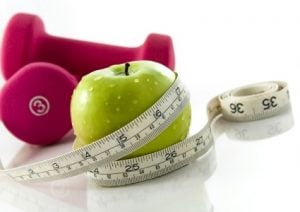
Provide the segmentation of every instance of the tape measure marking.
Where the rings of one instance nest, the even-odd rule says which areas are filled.
[[[290,106],[287,84],[283,82],[270,82],[262,83],[246,86],[229,91],[212,99],[209,103],[207,108],[209,120],[203,129],[194,135],[178,143],[156,152],[139,157],[125,160],[117,160],[129,154],[152,140],[169,126],[178,116],[183,109],[189,102],[189,94],[184,86],[177,77],[175,81],[165,94],[151,107],[135,119],[123,127],[109,135],[93,143],[79,149],[48,160],[11,169],[0,170],[0,174],[5,174],[18,181],[28,181],[33,182],[59,179],[76,175],[87,172],[88,177],[93,181],[102,186],[117,186],[139,182],[166,174],[190,163],[190,162],[203,155],[214,145],[214,140],[212,130],[212,125],[221,115],[225,120],[236,121],[248,121],[270,117],[284,110]]]
[[[189,101],[189,96],[182,83],[181,83],[178,78],[176,80],[164,95],[155,104],[133,121],[116,131],[98,141],[74,151],[67,153],[55,158],[24,166],[11,169],[1,170],[1,172],[6,174],[18,181],[42,181],[54,179],[58,179],[75,175],[88,171],[110,161],[116,160],[130,153],[149,142],[158,135],[173,122],[185,106]],[[137,140],[136,137],[137,133],[139,135]]]
[[[130,159],[112,162],[94,170],[88,172],[88,176],[96,183],[103,186],[112,186],[129,184],[143,181],[169,173],[190,163],[190,162],[203,155],[213,147],[213,139],[211,131],[210,124],[208,124],[198,133],[186,139],[181,142],[154,153],[139,157]],[[131,167],[137,167],[132,170],[126,170],[126,166]]]

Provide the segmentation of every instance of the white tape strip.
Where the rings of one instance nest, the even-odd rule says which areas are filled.
[[[189,101],[189,94],[177,76],[177,79],[166,93],[151,107],[137,118],[120,129],[105,137],[91,144],[79,149],[51,159],[28,165],[11,169],[0,170],[0,174],[5,174],[18,181],[29,181],[33,182],[59,179],[76,175],[87,172],[88,176],[99,185],[108,186],[117,186],[134,183],[160,176],[175,170],[188,164],[193,160],[203,155],[213,146],[214,138],[211,127],[215,120],[222,115],[224,119],[234,121],[248,121],[266,118],[277,114],[284,110],[290,106],[287,84],[283,82],[268,82],[251,85],[235,89],[218,96],[210,101],[207,108],[209,120],[205,127],[194,135],[174,145],[154,153],[139,157],[126,160],[117,160],[134,151],[152,140],[169,126],[177,117]]]

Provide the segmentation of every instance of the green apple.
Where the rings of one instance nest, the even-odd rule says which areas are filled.
[[[84,76],[79,83],[73,93],[71,101],[71,118],[74,131],[76,138],[73,148],[76,149],[99,139],[117,130],[137,117],[155,103],[166,91],[172,84],[176,78],[175,73],[166,67],[158,63],[147,61],[136,61],[124,64],[114,65],[102,70],[98,70]],[[151,153],[172,145],[186,138],[189,130],[191,119],[191,108],[189,103],[170,126],[156,138],[149,143],[124,158],[131,158]]]

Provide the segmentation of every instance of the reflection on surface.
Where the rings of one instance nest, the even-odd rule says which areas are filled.
[[[216,167],[215,152],[213,147],[205,156],[189,165],[182,168],[172,173],[155,179],[132,185],[115,188],[96,187],[91,181],[88,185],[88,189],[87,193],[88,199],[87,206],[89,210],[96,211],[102,211],[113,212],[122,209],[122,211],[135,212],[146,211],[186,211],[209,212],[213,211],[212,206],[210,202],[204,185],[204,181],[211,176]]]
[[[225,133],[230,139],[237,140],[250,141],[263,139],[275,136],[283,133],[290,129],[294,124],[292,111],[293,110],[289,109],[278,115],[273,117],[261,120],[254,121],[248,122],[230,122],[220,118],[218,125],[223,129]]]
[[[120,210],[125,211],[186,211],[211,212],[212,208],[203,182],[210,177],[216,168],[215,150],[213,146],[204,156],[193,162],[193,163],[165,176],[133,185],[114,188],[109,188],[99,187],[90,183],[84,175],[78,176],[57,181],[31,184],[21,184],[5,177],[0,177],[0,199],[11,204],[13,206],[25,211],[116,211]],[[46,157],[45,149],[40,157],[38,149],[26,147],[26,151],[20,152],[20,158],[26,159],[32,161]],[[13,164],[20,164],[21,160],[14,160]],[[61,145],[66,146],[69,144],[62,144]],[[53,155],[53,148],[51,151]]]
[[[213,146],[206,154],[189,165],[167,175],[151,180],[127,186],[113,188],[99,187],[88,181],[85,175],[78,176],[57,181],[31,184],[20,184],[5,177],[0,177],[0,199],[5,201],[16,207],[26,211],[105,211],[109,212],[121,210],[126,212],[143,211],[186,211],[209,212],[213,211],[204,183],[212,175],[216,166],[215,149]],[[243,140],[256,140],[273,136],[285,132],[293,126],[293,119],[291,109],[275,117],[262,120],[244,123],[238,123],[228,122],[222,119],[217,120],[213,130],[216,136],[224,131],[229,138]],[[25,145],[12,161],[9,165],[11,167],[33,162],[48,158],[70,150],[72,145],[73,137],[66,137],[64,141],[59,144],[42,148]]]
[[[47,183],[43,183],[43,185],[35,184],[30,184],[29,186],[16,182],[9,178],[5,177],[0,177],[0,199],[23,211],[37,212],[44,211],[85,211],[80,207],[85,199],[85,191],[77,187],[74,183],[73,179],[69,183],[57,181]]]
[[[50,182],[20,184],[6,177],[0,177],[0,199],[12,204],[12,205],[25,211],[79,211],[83,208],[86,208],[86,179],[84,175],[74,177]],[[73,139],[74,141],[74,137],[71,133],[64,137],[62,141],[54,145],[43,147],[28,145],[24,145],[8,165],[7,167],[13,167],[35,162],[49,158],[71,150]]]

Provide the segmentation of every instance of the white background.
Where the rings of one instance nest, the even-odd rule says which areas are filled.
[[[148,33],[153,32],[169,34],[173,38],[176,54],[176,70],[187,85],[191,93],[193,113],[192,133],[201,128],[206,122],[206,105],[210,98],[226,90],[246,84],[263,81],[276,80],[288,81],[290,89],[295,125],[291,130],[278,136],[261,141],[249,142],[233,141],[223,136],[216,142],[217,168],[210,178],[205,181],[192,169],[175,173],[160,179],[131,187],[117,188],[120,190],[90,189],[85,185],[85,178],[80,176],[64,183],[39,185],[24,192],[24,188],[2,180],[0,202],[1,211],[17,211],[21,210],[41,211],[41,207],[46,204],[58,206],[63,211],[79,208],[86,210],[111,211],[115,209],[126,211],[142,210],[169,211],[208,211],[209,205],[213,205],[213,211],[220,212],[300,211],[299,197],[300,193],[300,144],[298,140],[297,126],[300,90],[298,74],[300,70],[300,1],[257,0],[247,1],[230,0],[196,1],[129,0],[111,1],[39,0],[0,0],[0,37],[2,37],[5,26],[10,17],[17,12],[27,12],[40,15],[45,22],[47,33],[78,39],[129,46],[136,46],[141,44]],[[29,159],[42,150],[26,146],[15,138],[1,124],[0,139],[0,157],[5,165],[26,153]],[[34,199],[41,197],[40,204],[15,194],[4,193],[8,189],[12,187],[20,194]],[[91,199],[103,195],[110,200],[99,201],[94,205]],[[59,151],[59,147],[46,150],[46,155],[55,155],[55,151]],[[112,202],[119,207],[113,208]],[[23,153],[17,152],[22,148]],[[1,84],[5,83],[1,77]]]

